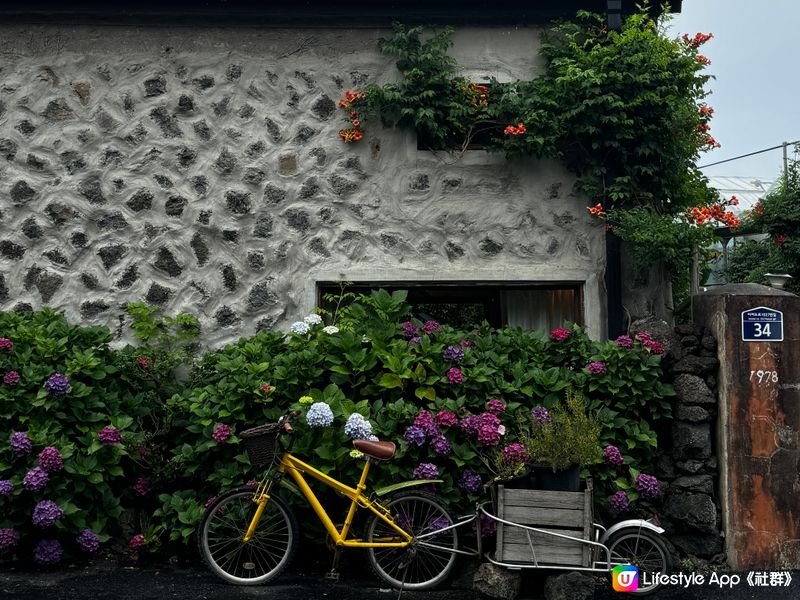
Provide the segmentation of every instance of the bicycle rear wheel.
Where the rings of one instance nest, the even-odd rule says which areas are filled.
[[[458,538],[456,530],[452,529],[438,533],[433,532],[454,525],[454,520],[445,508],[434,499],[419,493],[397,495],[387,505],[396,524],[415,537],[413,543],[405,548],[367,548],[371,566],[378,576],[394,587],[409,590],[423,590],[437,587],[447,580],[455,567]],[[398,542],[403,540],[395,530],[377,516],[373,516],[367,526],[365,538],[367,542]]]
[[[213,572],[230,583],[241,585],[254,585],[268,582],[276,577],[289,565],[298,545],[298,527],[294,515],[280,499],[273,496],[268,500],[252,539],[245,543],[243,539],[258,505],[252,501],[254,489],[242,488],[222,494],[206,511],[198,529],[198,542],[201,554]]]

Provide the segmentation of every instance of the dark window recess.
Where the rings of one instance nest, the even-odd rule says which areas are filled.
[[[388,291],[407,290],[414,317],[424,321],[432,319],[455,328],[470,328],[486,320],[493,327],[518,326],[524,329],[548,331],[568,321],[583,324],[583,311],[582,286],[578,284],[539,284],[535,283],[506,285],[493,283],[453,284],[442,283],[388,282],[359,283],[345,288],[349,292],[369,294],[372,290],[383,288]],[[327,294],[339,294],[340,288],[337,283],[321,282],[317,284],[319,306],[331,311],[336,304],[323,299]]]

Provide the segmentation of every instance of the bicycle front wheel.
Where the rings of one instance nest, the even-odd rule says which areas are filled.
[[[652,583],[645,583],[645,574],[652,576],[656,574],[669,575],[671,571],[671,562],[668,549],[659,535],[648,530],[630,529],[623,529],[612,536],[607,543],[611,558],[612,564],[629,564],[637,567],[639,572],[639,588],[632,594],[647,595],[659,590],[660,584],[652,582],[653,577],[647,577]]]
[[[230,583],[241,585],[254,585],[268,582],[276,577],[289,565],[298,545],[298,526],[294,516],[281,499],[273,496],[268,500],[252,538],[246,543],[243,539],[258,506],[253,501],[254,489],[242,488],[222,494],[207,509],[199,525],[198,540],[201,555],[214,573]]]
[[[406,548],[368,548],[368,555],[373,570],[391,586],[408,590],[425,590],[439,586],[447,580],[455,567],[458,537],[455,529],[441,530],[454,524],[453,518],[444,507],[435,500],[423,494],[414,493],[397,496],[386,504],[396,524],[414,537],[413,543]],[[402,537],[384,521],[374,515],[366,530],[366,542],[402,542]]]

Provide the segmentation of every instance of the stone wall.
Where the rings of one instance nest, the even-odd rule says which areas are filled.
[[[126,302],[146,299],[170,312],[189,311],[202,318],[205,344],[217,345],[264,328],[284,328],[315,306],[317,281],[558,281],[583,283],[587,325],[594,338],[604,335],[604,301],[600,283],[604,266],[603,231],[586,213],[587,200],[571,193],[573,180],[559,164],[532,160],[509,161],[477,150],[455,155],[417,151],[415,136],[368,123],[364,142],[346,146],[336,135],[344,123],[336,103],[345,90],[395,78],[392,60],[376,52],[376,40],[388,32],[374,29],[220,29],[105,26],[0,26],[0,198],[0,310],[55,307],[86,324],[118,325]],[[470,77],[530,78],[537,72],[538,29],[470,29],[456,32],[454,53]]]

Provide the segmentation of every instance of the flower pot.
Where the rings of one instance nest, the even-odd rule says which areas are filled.
[[[508,489],[535,489],[535,482],[533,473],[528,468],[523,474],[508,480],[502,481],[501,484]]]
[[[546,465],[534,465],[532,471],[536,481],[536,489],[556,491],[571,491],[576,492],[580,491],[580,465],[573,465],[563,470],[555,471],[550,467]]]

